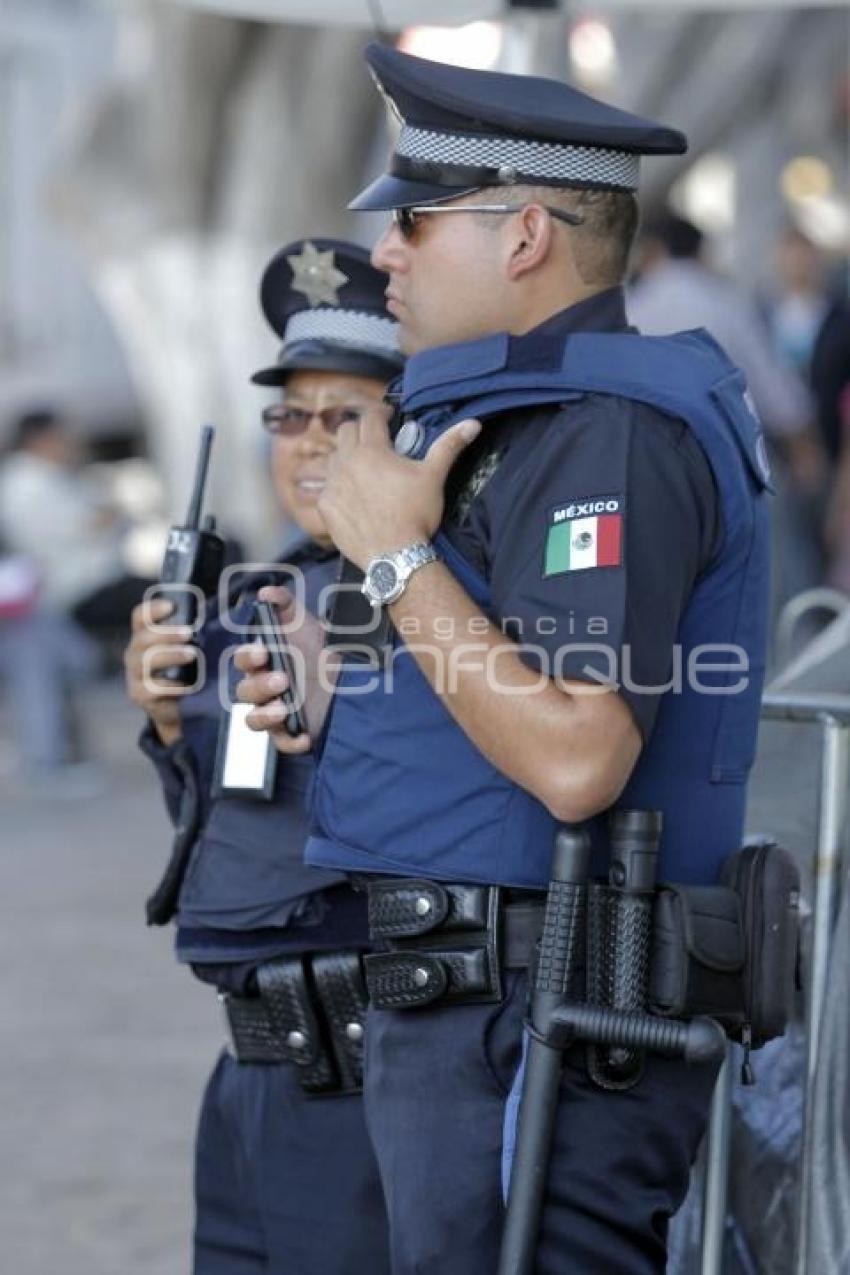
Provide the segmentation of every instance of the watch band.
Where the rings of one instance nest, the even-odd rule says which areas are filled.
[[[405,566],[411,572],[438,559],[438,554],[430,542],[419,541],[404,547],[388,557],[399,557]]]

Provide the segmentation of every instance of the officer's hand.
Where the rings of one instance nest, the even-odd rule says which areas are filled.
[[[368,412],[360,421],[345,423],[337,434],[337,450],[329,457],[327,483],[316,505],[339,551],[363,570],[372,558],[419,540],[429,540],[442,521],[445,482],[454,463],[481,431],[480,421],[462,420],[437,439],[423,460],[411,460],[398,455],[393,449],[385,415],[377,410]]]
[[[131,639],[124,652],[125,681],[129,699],[147,713],[162,742],[168,746],[181,737],[181,725],[177,700],[192,691],[190,687],[158,681],[156,675],[159,670],[172,665],[187,665],[197,658],[195,648],[189,644],[191,630],[187,627],[180,627],[160,629],[159,625],[172,612],[174,604],[166,599],[141,602],[131,612]]]
[[[288,687],[286,675],[269,671],[269,656],[261,640],[242,647],[236,653],[234,663],[246,675],[236,686],[236,698],[255,707],[245,718],[251,729],[269,732],[278,751],[284,754],[308,752],[321,730],[332,695],[338,661],[335,654],[324,650],[325,632],[315,616],[298,604],[294,596],[283,587],[267,586],[259,591],[258,598],[274,603],[280,624],[286,627],[281,639],[289,648],[298,685],[294,692],[302,699],[309,732],[292,738],[282,724],[287,713],[279,694]]]

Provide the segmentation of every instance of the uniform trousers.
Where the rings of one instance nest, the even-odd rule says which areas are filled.
[[[367,1275],[389,1275],[385,1210],[374,1157],[368,1140],[360,1096],[304,1097],[293,1064],[241,1064],[225,1051],[208,1082],[202,1106],[197,1139],[195,1175],[196,1209],[194,1275]]]
[[[525,972],[508,975],[505,998],[500,1004],[456,1006],[403,1011],[370,1011],[366,1036],[366,1118],[384,1186],[389,1221],[392,1275],[495,1275],[504,1213],[500,1175],[507,1101],[520,1061],[527,982]],[[565,1061],[536,1275],[655,1275],[665,1269],[667,1222],[685,1198],[690,1168],[707,1120],[717,1069],[649,1057],[643,1081],[626,1093],[602,1092],[588,1081],[579,1051],[574,1050]]]

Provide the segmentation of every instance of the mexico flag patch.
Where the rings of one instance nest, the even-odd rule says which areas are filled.
[[[622,498],[615,496],[603,496],[569,502],[550,511],[548,522],[543,573],[544,577],[590,568],[619,566],[622,560],[623,513]]]

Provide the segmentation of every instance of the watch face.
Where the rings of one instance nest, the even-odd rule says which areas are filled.
[[[380,560],[372,568],[370,574],[370,585],[377,595],[384,597],[392,593],[396,586],[398,579],[398,572],[393,563],[387,560]]]

